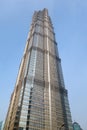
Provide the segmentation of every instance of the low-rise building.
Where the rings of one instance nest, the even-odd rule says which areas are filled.
[[[82,130],[82,129],[79,124],[80,123],[74,122],[73,125],[73,130]]]

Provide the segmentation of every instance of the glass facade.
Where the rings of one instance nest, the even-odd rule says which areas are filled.
[[[20,65],[18,74],[15,88],[11,97],[11,99],[6,119],[5,124],[4,130],[59,130],[62,124],[65,124],[63,129],[66,130],[72,130],[72,126],[71,115],[69,106],[67,90],[65,88],[64,82],[61,65],[61,60],[59,57],[56,40],[55,39],[55,35],[53,27],[51,21],[50,17],[49,17],[47,9],[42,10],[44,11],[39,11],[34,13],[30,30],[26,44],[23,57]]]

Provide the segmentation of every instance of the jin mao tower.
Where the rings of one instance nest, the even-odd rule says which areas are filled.
[[[47,9],[45,9],[41,11],[35,11],[32,20],[32,22],[26,43],[26,44],[24,52],[19,69],[19,70],[14,90],[11,96],[10,103],[5,123],[4,130],[58,130],[63,126],[63,130],[72,130],[72,125],[71,116],[68,99],[68,94],[66,89],[65,88],[64,82],[61,65],[61,60],[58,53],[57,43],[55,39],[55,35],[53,26]]]

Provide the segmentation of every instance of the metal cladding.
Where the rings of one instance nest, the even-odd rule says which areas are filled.
[[[61,65],[61,60],[58,53],[57,44],[55,39],[55,35],[51,20],[48,14],[48,10],[44,9],[43,11],[35,11],[34,15],[33,16],[32,22],[28,36],[25,48],[23,57],[20,65],[16,83],[15,88],[12,94],[8,111],[5,123],[4,130],[58,130],[63,128],[63,130],[72,130],[72,123],[70,110],[68,100],[68,94],[66,89],[65,88],[64,82]]]

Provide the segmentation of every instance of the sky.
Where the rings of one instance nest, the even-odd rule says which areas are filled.
[[[54,28],[54,29],[56,36],[56,40],[58,44],[58,48],[61,60],[65,85],[66,89],[68,89],[68,94],[71,113],[73,122],[75,121],[79,123],[83,129],[83,130],[87,130],[87,57],[86,59],[87,53],[87,0],[13,0],[15,1],[11,0],[5,1],[7,0],[1,0],[0,3],[0,121],[5,119],[9,104],[11,94],[14,88],[17,76],[20,63],[21,59],[22,58],[25,45],[32,20],[32,16],[35,10],[42,10],[43,8],[47,8],[51,17]]]

